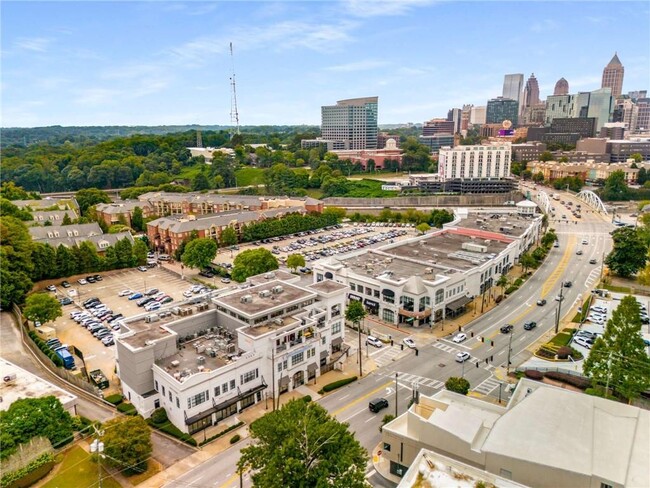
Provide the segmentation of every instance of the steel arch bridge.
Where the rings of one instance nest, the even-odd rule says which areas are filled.
[[[544,213],[549,214],[551,213],[552,205],[548,194],[544,191],[539,191],[537,197],[540,207],[543,209]]]
[[[597,211],[602,212],[607,215],[609,215],[601,199],[593,192],[589,190],[582,190],[575,196]]]

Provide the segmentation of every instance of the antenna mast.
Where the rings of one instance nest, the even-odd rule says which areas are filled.
[[[235,74],[234,63],[233,46],[231,41],[230,43],[230,50],[232,70],[232,77],[230,78],[231,84],[231,125],[233,126],[231,129],[231,139],[235,134],[240,135],[239,116],[237,106],[236,89]]]

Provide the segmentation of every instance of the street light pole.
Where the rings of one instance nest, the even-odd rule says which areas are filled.
[[[397,418],[398,414],[398,372],[396,372],[395,375],[395,418]]]
[[[514,334],[514,330],[510,333],[508,349],[507,362],[507,375],[509,375],[510,366],[511,362],[511,356],[512,348],[511,350],[512,339]]]
[[[362,362],[361,341],[361,329],[360,322],[357,322],[358,334],[358,352],[359,372],[359,377],[362,377]]]
[[[559,324],[561,313],[561,307],[563,299],[563,283],[561,283],[560,293],[559,297],[560,299],[558,303],[557,313],[556,317],[555,332],[557,334],[559,330]]]

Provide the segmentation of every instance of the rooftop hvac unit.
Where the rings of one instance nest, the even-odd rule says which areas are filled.
[[[271,272],[269,272],[264,275],[265,280],[266,279],[273,279],[275,277],[275,273]]]
[[[424,269],[426,274],[431,274],[433,273],[433,269],[429,267]]]
[[[211,349],[207,351],[207,352],[211,358],[215,358],[217,354],[217,351],[213,349]]]
[[[273,293],[278,294],[282,293],[284,290],[282,286],[278,285],[279,286],[274,286],[272,289]]]
[[[283,319],[279,318],[275,318],[274,320],[273,318],[273,323],[280,326],[284,325],[284,323]]]
[[[227,353],[234,353],[236,350],[236,345],[231,343],[227,345],[226,349]]]
[[[203,344],[199,344],[195,345],[196,352],[199,354],[205,352],[206,348],[207,347]]]
[[[197,367],[197,371],[200,373],[204,371],[205,367],[202,365],[198,365]]]
[[[170,361],[172,362],[170,363],[172,367],[178,367],[180,365],[180,361],[176,360],[172,360],[174,361]]]
[[[252,295],[248,294],[241,297],[240,300],[241,303],[250,303],[254,300],[253,299]]]
[[[197,364],[201,365],[205,363],[205,357],[203,356],[198,356],[197,359]]]
[[[418,250],[414,250],[413,253],[413,254],[417,256],[418,254],[419,256],[419,252]]]
[[[263,290],[259,292],[259,296],[263,298],[269,297],[272,294],[270,290]]]
[[[176,380],[180,380],[181,376],[181,373],[179,372],[175,372],[177,373],[173,373],[175,374],[173,375]]]

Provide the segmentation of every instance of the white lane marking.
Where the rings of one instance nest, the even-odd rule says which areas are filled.
[[[375,419],[373,418],[375,417],[371,417],[364,422],[365,423],[367,423]]]
[[[361,413],[366,411],[368,409],[366,408],[362,408],[362,409],[358,411],[353,414],[342,420],[342,422],[346,422],[357,415]]]
[[[375,473],[376,475],[376,471],[377,470],[373,469],[365,475],[365,478],[369,478],[373,476]]]
[[[340,398],[339,400],[343,400],[351,395],[348,395],[350,394],[346,395]]]

